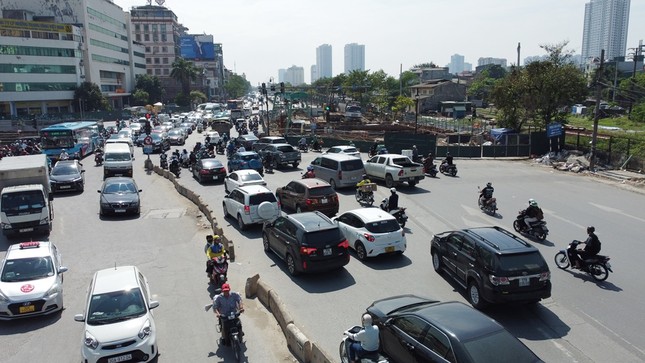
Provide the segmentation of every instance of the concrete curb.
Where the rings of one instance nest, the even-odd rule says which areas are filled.
[[[276,320],[281,327],[291,351],[300,362],[307,363],[330,363],[335,362],[326,353],[304,335],[294,322],[286,306],[281,300],[277,292],[259,278],[261,277],[257,274],[247,279],[245,286],[245,292],[246,298],[252,298],[257,297],[260,302],[273,314]]]

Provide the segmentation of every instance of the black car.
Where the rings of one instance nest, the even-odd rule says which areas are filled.
[[[434,270],[438,272],[446,271],[461,285],[467,290],[467,298],[475,308],[481,309],[489,303],[520,302],[536,302],[551,296],[550,269],[537,248],[501,227],[479,227],[446,232],[435,235],[431,243],[431,252]]]
[[[273,165],[273,169],[277,169],[278,167],[290,164],[296,169],[301,161],[301,154],[299,150],[295,149],[292,145],[288,144],[269,144],[262,149],[259,153],[263,159],[267,154],[272,154]]]
[[[224,181],[227,174],[226,168],[224,166],[218,159],[212,158],[203,158],[198,160],[192,168],[193,177],[201,184],[207,181]]]
[[[52,192],[76,191],[83,192],[85,179],[84,175],[85,171],[80,164],[78,160],[64,160],[62,161],[58,161],[52,169],[50,175],[50,183]]]
[[[242,135],[237,138],[236,141],[248,151],[254,150],[253,149],[253,145],[260,140],[255,135],[251,134],[245,134],[247,135]]]
[[[105,179],[101,189],[97,191],[100,195],[100,215],[103,216],[108,214],[119,215],[129,214],[140,215],[140,196],[139,194],[142,190],[137,187],[134,179],[127,177],[110,177]]]
[[[340,268],[349,263],[350,258],[348,241],[344,238],[337,224],[321,213],[316,211],[280,216],[275,221],[264,224],[262,233],[263,247],[266,253],[271,250],[286,262],[288,271],[292,276],[302,272],[320,272]]]
[[[160,153],[169,150],[171,146],[170,147],[170,142],[168,138],[166,133],[152,133],[150,135],[152,139],[153,152],[158,152]]]
[[[389,357],[389,361],[402,363],[413,362],[504,363],[526,363],[543,362],[532,351],[497,322],[484,314],[460,302],[441,302],[412,295],[401,295],[375,301],[366,309],[373,319],[373,323],[379,327],[380,351]]]

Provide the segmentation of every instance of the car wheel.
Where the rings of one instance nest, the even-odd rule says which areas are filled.
[[[441,258],[437,252],[436,251],[432,251],[432,261],[434,270],[438,273],[440,272],[442,267],[441,262]]]
[[[270,250],[269,240],[267,234],[265,233],[262,234],[263,248],[265,252],[269,252]]]
[[[385,178],[385,183],[387,188],[395,187],[394,186],[394,182],[393,177],[389,174],[387,174]]]
[[[486,304],[481,294],[481,291],[476,281],[472,280],[468,285],[467,294],[468,299],[472,306],[476,309],[480,310],[484,308]]]
[[[299,164],[297,161],[296,163],[294,163],[292,164],[294,168],[297,168]]]
[[[410,182],[408,183],[410,187],[415,187],[418,183],[418,181],[416,180],[412,181],[408,181]]]
[[[295,261],[291,254],[287,254],[286,258],[287,268],[290,275],[295,276],[298,274],[298,270],[297,272],[296,267]]]
[[[223,212],[224,218],[227,218],[229,214],[227,210],[226,204],[225,203],[221,204],[223,205]]]
[[[241,215],[239,213],[237,219],[237,220],[240,230],[245,230],[247,227],[243,220]]]
[[[361,242],[356,242],[355,247],[356,253],[359,260],[363,261],[367,259],[367,252],[364,246]]]
[[[332,189],[336,190],[336,183],[334,179],[330,179],[330,182],[329,183]]]

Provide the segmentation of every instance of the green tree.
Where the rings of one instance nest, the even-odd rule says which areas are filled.
[[[79,104],[79,99],[82,106],[83,111],[91,111],[105,109],[109,108],[109,105],[107,101],[104,97],[98,85],[90,82],[84,82],[79,86],[77,87],[74,93],[74,98],[75,104]]]
[[[225,83],[223,87],[226,92],[230,98],[234,98],[236,99],[241,97],[248,93],[251,88],[250,84],[247,80],[240,76],[236,74],[232,74]]]
[[[499,65],[492,65],[477,75],[472,83],[467,90],[467,94],[473,98],[482,100],[487,104],[489,95],[496,84],[497,80],[504,78],[507,74],[506,70]]]
[[[135,105],[145,105],[149,103],[149,97],[150,99],[149,93],[142,89],[135,89],[135,92],[133,93],[133,97]]]
[[[207,97],[203,92],[195,90],[194,90],[190,92],[190,99],[193,103],[197,103],[198,104],[203,103],[207,101]]]
[[[181,107],[185,107],[190,105],[190,96],[183,93],[180,93],[176,95],[175,100],[174,100],[177,105]]]
[[[432,62],[428,62],[415,65],[411,68],[437,68],[437,65],[433,63],[435,62],[430,61]]]
[[[165,92],[161,84],[159,77],[147,74],[136,75],[136,82],[135,89],[144,91],[148,94],[148,98],[141,103],[145,104],[153,104],[159,101],[161,101],[164,93]]]
[[[405,111],[411,107],[415,106],[415,102],[412,98],[404,96],[397,96],[394,102],[394,106],[392,108],[392,112],[396,115],[402,115]]]
[[[172,69],[170,75],[171,77],[181,84],[182,90],[183,95],[189,95],[191,82],[197,79],[198,70],[193,63],[186,60],[182,58],[177,58],[172,64]]]

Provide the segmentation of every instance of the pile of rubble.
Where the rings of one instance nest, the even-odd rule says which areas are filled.
[[[589,162],[585,156],[580,152],[563,150],[559,152],[551,152],[541,157],[535,159],[535,162],[551,166],[557,170],[574,172],[578,173],[589,169]]]

